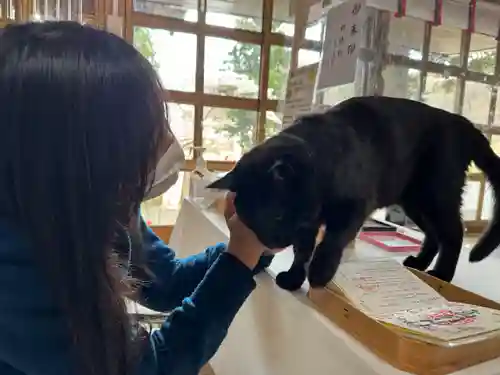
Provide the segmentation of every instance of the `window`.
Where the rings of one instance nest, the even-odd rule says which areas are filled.
[[[493,216],[493,213],[495,202],[494,194],[493,189],[491,185],[487,180],[485,183],[485,191],[483,200],[483,204],[481,216],[481,220],[491,220]]]
[[[446,65],[460,65],[461,36],[462,34],[461,30],[456,28],[449,28],[444,26],[432,27],[429,55],[429,61],[440,63]]]
[[[490,220],[493,215],[493,211],[495,203],[495,197],[494,199],[493,189],[490,183],[487,180],[485,183],[485,191],[483,203],[483,207],[481,215],[481,220]],[[492,134],[490,143],[492,147],[496,153],[496,154],[500,156],[500,135],[496,134]]]
[[[355,85],[352,83],[347,84],[329,88],[324,91],[323,97],[322,104],[331,105],[335,105],[340,102],[352,97],[356,94]]]
[[[273,20],[272,27],[272,32],[282,34],[291,38],[294,36],[295,27],[293,23],[274,21]]]
[[[206,23],[210,25],[220,26],[228,28],[241,29],[252,31],[261,32],[262,30],[262,0],[255,0],[251,1],[239,0],[222,1],[218,0],[206,0],[207,8]]]
[[[489,85],[477,82],[466,81],[465,88],[463,106],[463,115],[473,122],[480,125],[488,125],[488,120],[490,108],[491,86]]]
[[[180,172],[176,183],[164,194],[156,198],[147,201],[142,204],[141,211],[144,218],[150,225],[173,225],[177,218],[179,211],[180,205],[184,196],[186,196],[188,191],[188,174],[184,172]]]
[[[254,44],[242,43],[227,39],[211,37],[207,37],[205,47],[205,76],[204,88],[206,93],[251,98],[257,98],[259,90],[260,68],[260,60],[261,46]]]
[[[312,50],[304,49],[300,49],[298,53],[298,67],[308,65],[319,62],[321,57],[321,52]]]
[[[495,108],[495,110],[493,122],[493,127],[498,128],[500,127],[500,93],[498,93],[498,88],[495,88],[496,93],[497,97]]]
[[[446,77],[438,74],[428,73],[426,81],[425,90],[421,99],[428,104],[451,112],[455,112],[454,104],[455,102],[455,95],[457,84],[457,79],[454,77]]]
[[[166,30],[144,28],[142,27],[134,27],[134,45],[152,64],[156,69],[159,75],[163,85],[168,90],[195,91],[196,51],[197,40],[196,35],[180,32],[174,32]],[[182,51],[182,59],[175,55]]]
[[[494,150],[496,153],[496,154],[500,156],[500,135],[494,134],[493,133],[491,140],[491,145]]]
[[[168,112],[171,129],[181,145],[185,153],[185,157],[188,158],[192,156],[192,149],[194,145],[193,139],[194,139],[194,105],[172,103],[171,101],[168,105]]]
[[[462,218],[465,220],[471,221],[476,220],[476,216],[478,209],[479,196],[481,184],[477,181],[470,181],[469,179],[466,183],[462,197],[463,201],[462,208],[461,206]]]
[[[305,39],[320,42],[322,42],[323,30],[323,29],[325,23],[325,19],[323,18],[310,25],[308,25],[305,31]]]
[[[243,153],[252,147],[257,121],[257,112],[248,110],[211,107],[204,107],[203,116],[203,145],[206,149],[203,155],[206,160],[235,161],[239,159]]]
[[[181,2],[172,0],[164,0],[160,1],[152,0],[134,0],[134,10],[138,12],[170,17],[192,22],[197,22],[198,18],[197,4],[197,0],[190,0]]]
[[[420,71],[402,66],[397,66],[391,65],[385,67],[382,74],[384,81],[384,95],[386,96],[404,98],[417,100],[419,96],[420,78]]]
[[[395,55],[406,56],[415,60],[422,60],[422,51],[424,40],[425,21],[419,20],[409,17],[403,17],[401,18],[393,17],[390,22],[390,26],[388,38],[389,39],[388,52]]]
[[[474,33],[471,35],[470,50],[468,58],[468,70],[481,73],[493,75],[495,71],[496,59],[496,49],[497,41],[492,37]]]
[[[285,98],[288,75],[290,67],[291,55],[291,47],[271,46],[270,49],[269,77],[268,86],[268,98],[275,99],[283,99]]]
[[[281,131],[282,127],[282,118],[283,114],[281,113],[276,112],[272,111],[266,111],[265,135],[266,138],[272,137]]]
[[[294,4],[295,4],[293,0],[274,0],[273,3],[273,14],[272,31],[283,34],[292,38],[294,34]]]
[[[36,21],[47,20],[69,20],[81,22],[83,15],[88,16],[95,15],[95,7],[96,3],[92,0],[82,0],[78,1],[66,0],[46,0],[42,1],[35,1],[31,3],[33,11],[32,19]],[[0,13],[2,19],[16,19],[15,8],[17,4],[14,0],[5,0],[0,3]]]

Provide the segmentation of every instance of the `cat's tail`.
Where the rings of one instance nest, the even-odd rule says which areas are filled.
[[[469,140],[472,150],[473,160],[478,168],[484,172],[491,185],[493,190],[494,204],[493,216],[488,227],[471,251],[469,258],[470,262],[477,262],[482,260],[492,253],[500,244],[500,157],[496,155],[486,138],[478,129],[473,128],[473,131],[468,133]]]

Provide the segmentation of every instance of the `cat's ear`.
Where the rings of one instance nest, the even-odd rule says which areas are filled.
[[[271,174],[272,178],[273,181],[278,182],[285,182],[291,177],[294,175],[294,171],[292,167],[284,161],[282,160],[277,160],[271,167],[268,172]]]
[[[234,192],[235,188],[234,173],[230,172],[226,174],[226,175],[219,179],[207,185],[206,188],[223,190],[227,190],[232,191]]]

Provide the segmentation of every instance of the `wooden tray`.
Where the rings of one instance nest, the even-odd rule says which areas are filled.
[[[445,375],[495,358],[500,357],[500,337],[493,337],[476,343],[466,344],[454,347],[443,347],[426,343],[409,338],[367,316],[348,302],[344,296],[327,289],[311,289],[308,294],[309,298],[320,312],[363,344],[378,356],[398,369],[419,375]],[[443,282],[417,270],[409,269],[417,276],[450,301],[460,302],[492,308],[500,310],[500,304],[448,283]]]

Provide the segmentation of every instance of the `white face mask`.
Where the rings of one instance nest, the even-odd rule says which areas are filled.
[[[147,200],[155,198],[166,192],[177,181],[178,175],[185,161],[184,152],[177,139],[172,135],[173,141],[172,143],[168,148],[165,154],[161,157],[156,166],[154,179],[152,187],[143,200]]]

